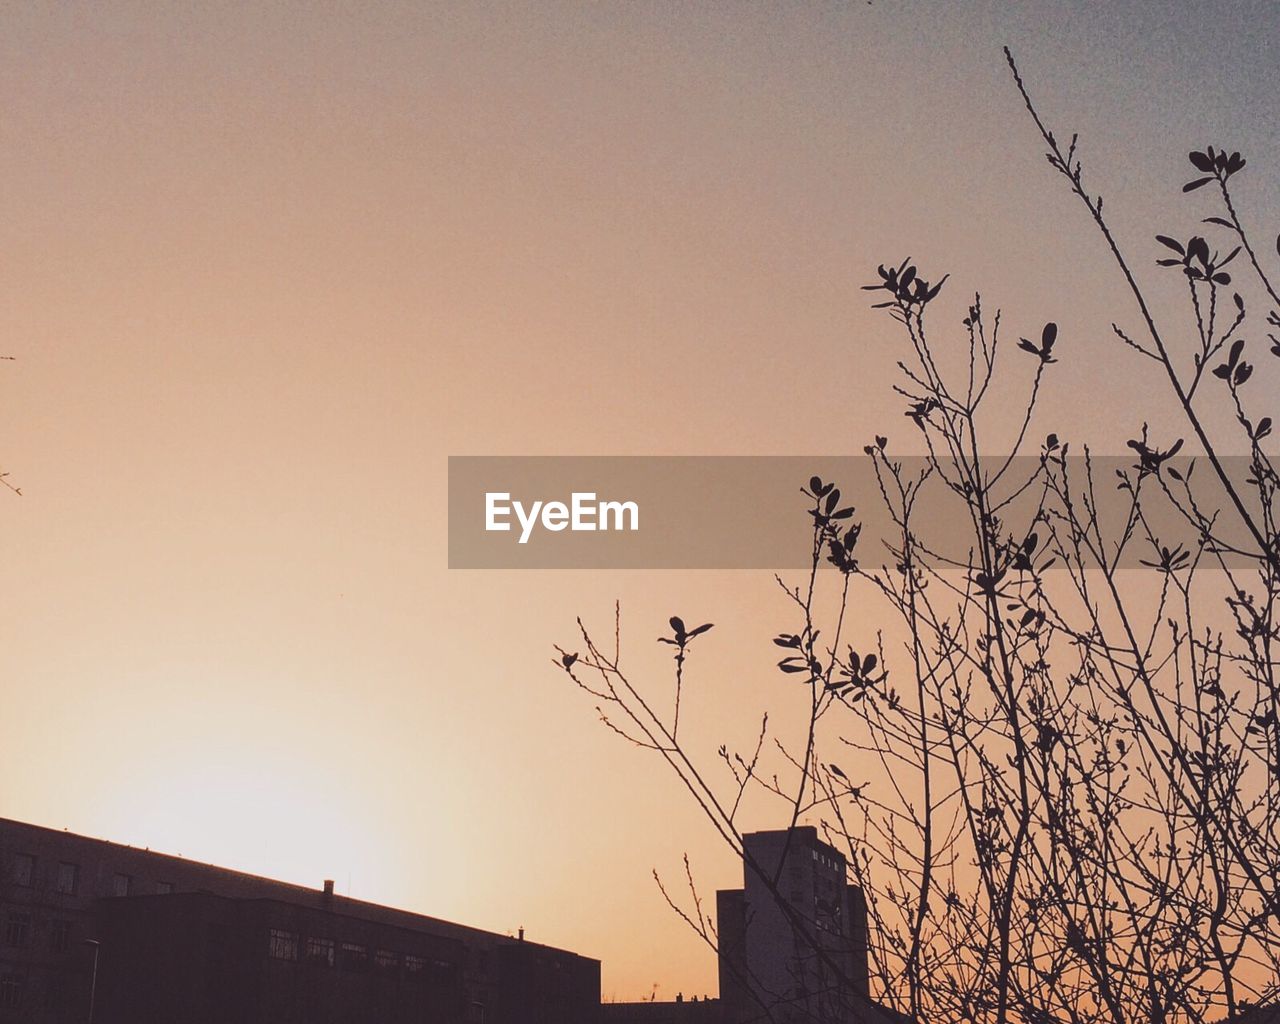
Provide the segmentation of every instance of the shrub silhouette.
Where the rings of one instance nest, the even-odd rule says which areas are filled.
[[[857,501],[882,501],[896,527],[887,566],[876,568],[860,551],[857,512],[834,483],[814,476],[803,489],[812,533],[812,565],[800,587],[777,581],[792,600],[796,620],[777,636],[779,677],[808,705],[808,725],[796,742],[772,735],[766,716],[752,750],[717,752],[732,784],[683,744],[678,711],[688,654],[698,634],[674,617],[675,700],[634,680],[579,621],[581,654],[558,649],[557,664],[596,700],[608,727],[665,759],[726,841],[742,853],[738,815],[745,794],[755,789],[779,800],[779,824],[816,823],[846,857],[870,904],[873,996],[922,1021],[1202,1022],[1222,1019],[1275,1000],[1280,950],[1280,637],[1276,617],[1280,562],[1274,461],[1261,447],[1272,431],[1271,395],[1253,387],[1260,332],[1280,357],[1280,297],[1238,213],[1235,188],[1246,159],[1215,145],[1191,152],[1185,202],[1196,204],[1205,235],[1158,231],[1138,264],[1122,252],[1081,170],[1076,135],[1064,147],[1043,121],[1008,50],[1009,70],[1054,169],[1096,226],[1134,304],[1112,327],[1118,344],[1138,353],[1147,372],[1141,386],[1167,392],[1181,415],[1186,436],[1156,438],[1138,422],[1118,469],[1055,433],[1032,440],[1037,404],[1058,362],[1071,359],[1071,343],[1052,322],[1007,349],[1000,322],[975,298],[958,328],[968,356],[960,375],[941,370],[931,306],[949,277],[929,283],[912,260],[886,262],[867,288],[899,326],[907,351],[897,392],[929,455],[918,464],[890,455],[885,434],[864,447],[880,487]],[[1147,259],[1186,278],[1186,306],[1157,310],[1138,278]],[[958,561],[933,547],[928,528],[946,502],[968,527],[969,554]],[[983,411],[1014,403],[1005,368],[1025,380],[1016,435],[988,446]],[[688,898],[670,904],[713,947],[718,936],[687,870]],[[862,608],[877,600],[886,622],[874,632],[845,614],[855,591]],[[774,1005],[781,994],[760,993],[760,1019],[795,1019]],[[1236,433],[1215,435],[1224,408]],[[1122,515],[1109,523],[1100,509],[1117,501]],[[791,924],[802,937],[809,925],[797,914]],[[859,1019],[853,1006],[832,1019]]]

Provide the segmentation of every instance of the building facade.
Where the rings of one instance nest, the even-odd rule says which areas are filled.
[[[467,952],[463,942],[314,905],[267,899],[233,899],[205,892],[103,899],[98,910],[100,965],[94,1020],[103,1024],[218,1024],[222,1022],[313,1024],[422,1024],[429,1021],[466,1021],[469,1005],[463,983]]]
[[[847,863],[842,853],[820,839],[812,826],[753,833],[744,836],[744,888],[717,892],[720,992],[724,1024],[750,1024],[757,1021],[773,1021],[779,1024],[864,1024],[897,1018],[869,998],[867,907],[861,889],[847,883]]]
[[[594,1024],[599,1012],[600,962],[560,949],[333,894],[332,884],[314,889],[56,830],[0,819],[0,1024],[82,1024],[94,999],[96,1024],[294,1021],[321,1024],[425,1021],[470,1024]]]

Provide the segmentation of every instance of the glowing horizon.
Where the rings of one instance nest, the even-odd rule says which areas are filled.
[[[5,258],[0,466],[24,494],[0,493],[7,577],[0,631],[6,687],[0,730],[0,816],[140,845],[310,886],[329,876],[361,897],[600,958],[605,999],[716,992],[715,959],[662,902],[649,873],[680,878],[685,850],[708,889],[740,884],[741,868],[661,767],[610,734],[554,667],[552,644],[573,639],[575,615],[609,624],[617,597],[638,670],[667,673],[668,654],[651,643],[673,612],[718,624],[698,650],[689,729],[706,749],[753,734],[753,703],[790,716],[769,655],[785,605],[767,573],[450,572],[447,568],[446,457],[475,454],[777,454],[858,452],[876,433],[908,433],[893,383],[900,339],[861,291],[880,263],[911,255],[936,278],[949,271],[946,318],[957,323],[976,289],[1024,335],[1052,318],[1071,352],[1041,414],[1077,439],[1110,442],[1130,428],[1131,377],[1093,371],[1126,298],[1098,256],[1098,241],[1054,181],[999,52],[1008,42],[1055,121],[1080,132],[1087,173],[1153,287],[1151,223],[1193,224],[1197,208],[1178,204],[1187,150],[1213,141],[1247,153],[1251,210],[1280,210],[1280,136],[1264,116],[1278,83],[1270,7],[884,4],[797,7],[530,4],[318,10],[300,4],[31,6],[9,10],[2,43]]]

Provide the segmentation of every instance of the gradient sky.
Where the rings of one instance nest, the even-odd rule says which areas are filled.
[[[708,890],[740,880],[740,870],[655,761],[612,737],[548,661],[552,641],[572,642],[576,613],[605,624],[620,597],[638,670],[665,672],[654,638],[671,612],[719,624],[696,652],[689,718],[704,748],[747,741],[759,706],[786,718],[790,695],[770,669],[768,637],[790,621],[766,574],[463,573],[446,570],[446,457],[451,454],[785,454],[858,452],[874,432],[908,437],[891,385],[900,339],[857,289],[880,263],[914,255],[929,278],[950,271],[950,322],[979,287],[1016,335],[1059,321],[1061,360],[1041,417],[1045,428],[1116,452],[1142,419],[1173,423],[1166,406],[1134,408],[1134,360],[1116,350],[1107,325],[1132,315],[1094,235],[1049,169],[999,54],[1008,42],[1054,126],[1081,133],[1087,177],[1105,195],[1120,238],[1149,268],[1154,230],[1189,235],[1210,199],[1181,199],[1188,148],[1220,143],[1246,152],[1245,216],[1274,232],[1280,203],[1280,17],[1274,4],[856,3],[834,4],[4,4],[0,37],[0,326],[1,462],[25,495],[0,497],[5,585],[0,596],[0,814],[173,852],[340,891],[570,948],[602,959],[606,998],[715,992],[714,961],[662,904],[649,870],[676,877],[686,849]],[[750,826],[778,826],[763,807]]]

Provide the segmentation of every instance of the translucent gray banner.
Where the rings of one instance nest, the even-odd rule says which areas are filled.
[[[808,568],[812,555],[812,499],[802,492],[814,477],[841,490],[835,511],[852,505],[854,512],[834,525],[862,524],[856,554],[863,564],[874,568],[891,560],[890,546],[901,546],[902,527],[888,509],[902,510],[898,481],[918,487],[910,514],[911,533],[937,555],[967,565],[977,537],[974,504],[959,492],[966,475],[952,462],[864,455],[763,457],[532,457],[456,456],[449,459],[449,567],[456,569],[720,569],[789,570]],[[991,458],[981,468],[992,483],[986,504],[999,520],[998,535],[1018,540],[1037,532],[1037,565],[1052,556],[1049,523],[1065,532],[1069,508],[1078,524],[1096,518],[1104,540],[1100,548],[1109,562],[1128,523],[1134,534],[1115,564],[1123,568],[1158,568],[1165,559],[1159,548],[1188,551],[1187,565],[1202,546],[1185,489],[1189,485],[1200,513],[1216,516],[1212,535],[1227,557],[1241,565],[1258,546],[1214,470],[1204,458],[1179,457],[1161,462],[1159,473],[1141,472],[1137,455],[1090,458],[1051,456],[1045,469],[1039,457]],[[1249,512],[1256,515],[1260,501],[1248,458],[1228,458],[1224,470]],[[1131,522],[1133,484],[1142,498],[1143,522]],[[1036,522],[1039,507],[1049,519]]]

